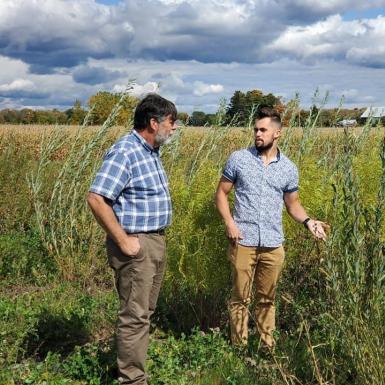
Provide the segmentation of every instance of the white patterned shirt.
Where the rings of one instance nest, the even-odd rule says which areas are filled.
[[[235,195],[233,218],[240,231],[243,239],[238,242],[245,246],[272,247],[279,247],[284,240],[282,225],[283,195],[286,192],[293,192],[298,190],[298,170],[295,164],[279,151],[275,160],[265,166],[257,148],[253,147],[236,151],[229,157],[223,172],[225,178],[234,183]]]

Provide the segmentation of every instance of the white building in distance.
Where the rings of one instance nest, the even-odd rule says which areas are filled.
[[[366,119],[370,118],[373,122],[374,123],[382,118],[384,118],[385,116],[385,107],[368,107],[363,113],[361,116],[361,118]]]

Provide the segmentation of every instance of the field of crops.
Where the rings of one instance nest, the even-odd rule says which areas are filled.
[[[230,271],[226,256],[227,243],[223,226],[214,206],[214,194],[225,160],[232,151],[250,145],[254,139],[251,127],[233,128],[219,125],[202,129],[182,128],[172,143],[163,149],[162,157],[169,176],[175,219],[167,232],[168,268],[152,327],[152,335],[147,365],[151,385],[292,385],[296,384],[383,385],[385,377],[385,227],[384,222],[385,188],[385,141],[383,128],[368,126],[353,130],[321,130],[314,121],[309,121],[304,129],[286,127],[279,147],[299,166],[301,200],[308,213],[331,224],[331,232],[327,243],[315,242],[303,228],[284,214],[286,260],[277,302],[277,348],[272,356],[260,351],[253,323],[249,349],[241,351],[229,347],[226,303],[230,287]],[[108,121],[99,128],[17,126],[0,128],[0,384],[83,384],[98,385],[115,383],[115,350],[113,339],[117,302],[112,285],[113,280],[104,255],[104,236],[85,204],[86,192],[106,148],[128,128],[114,126]]]

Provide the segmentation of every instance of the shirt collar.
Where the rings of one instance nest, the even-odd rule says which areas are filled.
[[[279,148],[277,148],[277,154],[275,159],[274,159],[269,163],[272,163],[280,161],[281,157],[281,153]],[[254,152],[254,153],[259,159],[261,158],[261,154],[255,146],[252,147],[252,152]]]
[[[144,148],[152,154],[153,153],[159,154],[159,147],[156,148],[150,145],[134,128],[132,131],[133,137],[140,143],[141,143]]]

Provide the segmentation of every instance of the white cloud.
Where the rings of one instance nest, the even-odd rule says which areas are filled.
[[[354,9],[359,9],[376,8],[381,7],[385,5],[385,0],[373,0],[369,1],[355,0],[331,0],[314,2],[313,0],[280,0],[279,3],[284,4],[288,7],[301,7],[309,10],[313,12],[322,12],[328,14],[336,13]]]
[[[28,65],[21,61],[22,60],[13,59],[0,55],[0,69],[1,67],[0,76],[0,83],[11,82],[16,79],[22,76],[24,77],[28,72]]]
[[[159,87],[157,83],[155,82],[148,82],[142,85],[136,83],[128,84],[130,85],[125,85],[117,84],[113,86],[112,91],[117,93],[126,92],[131,95],[137,97],[141,98],[142,97],[149,93],[158,93],[159,91]]]
[[[383,43],[385,40],[385,17],[379,16],[375,19],[365,20],[344,21],[339,15],[329,16],[326,20],[303,27],[297,26],[290,27],[273,42],[267,46],[264,52],[265,56],[275,56],[286,54],[301,60],[332,58],[336,60],[346,60],[352,63],[371,66],[385,65],[385,48]]]
[[[88,64],[93,67],[98,67],[123,73],[122,77],[99,85],[81,84],[75,82],[70,70],[62,73],[46,74],[33,74],[21,71],[19,78],[15,72],[8,78],[4,78],[4,74],[0,74],[0,86],[17,87],[17,82],[12,85],[13,81],[18,79],[38,85],[38,89],[32,90],[36,93],[43,89],[45,95],[35,95],[27,90],[19,90],[4,92],[0,96],[0,108],[31,106],[35,108],[40,107],[65,109],[73,105],[76,98],[85,103],[90,96],[102,90],[119,92],[124,90],[129,79],[135,79],[137,92],[150,89],[150,85],[159,84],[159,94],[175,102],[180,111],[202,110],[208,112],[215,112],[221,98],[225,97],[228,102],[235,90],[246,91],[252,89],[260,89],[265,93],[271,92],[277,95],[284,95],[286,101],[299,92],[304,106],[310,105],[315,90],[320,88],[320,99],[326,91],[330,91],[329,105],[334,106],[338,105],[341,94],[345,93],[345,106],[384,105],[383,89],[385,89],[385,69],[363,67],[331,61],[323,61],[309,65],[300,63],[294,60],[277,60],[273,62],[259,64],[225,63],[201,63],[194,61],[161,61],[139,60],[127,62],[121,59],[92,59]],[[9,64],[18,64],[17,60]],[[356,96],[352,90],[358,90]],[[0,63],[5,62],[0,56]]]
[[[8,84],[4,84],[0,85],[0,92],[18,91],[23,90],[30,90],[35,88],[35,84],[30,80],[22,79],[17,79]]]
[[[203,96],[209,94],[216,94],[221,93],[225,90],[224,89],[223,85],[219,84],[206,84],[200,81],[196,81],[195,83],[194,81],[194,95],[199,96]]]
[[[359,91],[357,89],[353,88],[353,89],[342,90],[341,94],[346,98],[355,98],[359,95]]]
[[[0,34],[3,52],[8,56],[22,59],[32,65],[33,72],[46,73],[61,67],[69,68],[85,62],[88,58],[125,57],[167,60],[172,59],[184,60],[195,59],[205,62],[255,61],[254,50],[277,36],[285,27],[287,21],[279,2],[226,0],[167,1],[163,0],[126,0],[113,7],[108,7],[97,3],[93,0],[36,0],[32,1],[18,0],[2,0],[0,11]]]
[[[369,46],[362,45],[361,47],[353,47],[348,50],[346,54],[347,60],[353,63],[377,67],[385,67],[385,45],[378,45],[375,43]],[[385,32],[383,38],[381,39],[385,39]]]
[[[96,3],[92,0],[77,1],[73,0],[64,1],[58,0],[36,0],[32,1],[16,0],[2,0],[0,11],[0,35],[2,39],[2,51],[9,56],[21,58],[33,65],[38,69],[47,71],[52,67],[70,67],[93,55],[97,56],[111,54],[127,47],[133,36],[134,27],[126,20],[122,20],[121,16],[110,8]]]
[[[122,58],[154,60],[196,60],[204,62],[255,62],[286,54],[301,58],[334,57],[338,59],[342,51],[352,61],[365,64],[362,58],[367,52],[355,51],[348,41],[364,31],[358,48],[367,47],[376,34],[370,28],[377,28],[380,40],[384,36],[380,31],[383,20],[347,23],[334,14],[352,9],[367,8],[385,5],[385,0],[374,0],[370,2],[359,0],[334,0],[319,2],[308,0],[276,0],[271,2],[263,0],[125,0],[112,7],[97,3],[93,0],[36,0],[32,1],[18,0],[2,0],[0,11],[0,38],[3,54],[10,57],[19,58],[30,64],[32,72],[41,73],[57,72],[61,68],[72,68],[86,62],[91,58]],[[334,15],[323,21],[313,22],[330,15]],[[381,56],[383,52],[375,53],[368,52],[373,55]],[[80,73],[80,79],[88,78]],[[95,75],[90,81],[98,81]],[[381,58],[375,61],[381,64]]]

